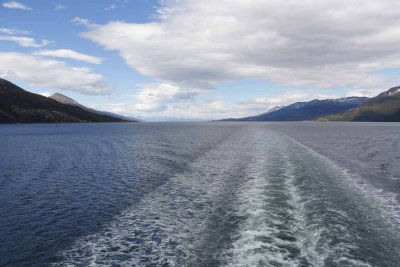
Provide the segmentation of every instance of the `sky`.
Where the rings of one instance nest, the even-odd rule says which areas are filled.
[[[136,117],[146,120],[205,120],[256,115],[276,106],[287,105],[298,101],[355,96],[373,96],[391,87],[400,85],[400,1],[394,0],[209,0],[42,0],[0,1],[0,75],[29,91],[47,96],[56,92],[64,94],[89,107]]]

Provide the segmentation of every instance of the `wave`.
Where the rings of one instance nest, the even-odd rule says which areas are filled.
[[[53,265],[124,266],[334,266],[372,266],[379,265],[392,266],[400,260],[400,239],[396,231],[389,227],[380,207],[366,195],[366,191],[345,172],[329,160],[291,138],[280,133],[259,127],[245,129],[234,133],[188,165],[183,172],[177,174],[118,216],[102,231],[78,240],[72,247],[62,253],[63,261]]]

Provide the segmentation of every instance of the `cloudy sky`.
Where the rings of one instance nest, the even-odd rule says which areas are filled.
[[[253,115],[264,112],[274,106],[306,100],[361,95],[372,96],[390,87],[400,85],[400,0],[207,0],[55,0],[43,1],[32,0],[2,1],[0,7],[0,75],[35,93],[47,94],[59,92],[71,97],[87,106],[151,120],[192,119],[213,119]]]

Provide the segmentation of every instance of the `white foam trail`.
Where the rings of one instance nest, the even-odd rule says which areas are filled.
[[[353,259],[351,255],[350,250],[359,248],[355,245],[347,242],[334,245],[331,244],[331,238],[327,237],[327,233],[333,230],[318,219],[311,221],[305,216],[310,212],[305,208],[305,204],[309,203],[323,201],[322,199],[316,198],[312,195],[308,195],[303,197],[294,183],[296,178],[295,167],[288,157],[290,152],[286,151],[284,154],[286,159],[287,165],[285,174],[289,179],[284,180],[291,197],[290,202],[293,208],[297,224],[297,235],[302,254],[302,257],[306,258],[309,264],[316,267],[325,266],[326,261],[330,258],[332,258],[336,261],[338,265],[343,266],[349,264],[352,266],[367,267],[372,266],[362,261]],[[343,225],[336,224],[332,227],[336,228],[341,237],[352,236],[348,228]],[[325,213],[335,214],[335,217],[347,217],[348,215],[345,211],[326,207]],[[343,255],[337,260],[338,255]]]
[[[206,246],[208,241],[205,236],[209,231],[207,223],[211,221],[211,215],[215,215],[216,205],[220,198],[231,198],[237,204],[237,215],[244,218],[244,222],[235,230],[230,233],[234,242],[222,253],[221,264],[231,267],[242,266],[324,266],[328,260],[337,266],[370,266],[367,262],[355,259],[351,252],[359,249],[356,244],[352,244],[351,233],[344,222],[340,220],[349,216],[343,209],[335,208],[334,201],[330,198],[324,198],[323,192],[314,192],[307,189],[307,182],[320,182],[322,190],[328,190],[331,182],[340,183],[341,179],[353,190],[346,179],[353,180],[344,171],[329,160],[291,138],[266,129],[259,128],[255,131],[241,132],[233,135],[203,156],[190,164],[187,171],[173,177],[166,183],[142,199],[140,203],[122,213],[104,231],[81,239],[69,250],[64,252],[65,261],[59,265],[108,266],[112,264],[120,266],[201,266],[198,250]],[[328,175],[331,180],[310,176],[304,181],[301,167],[303,163],[307,169],[314,165],[323,170],[319,174]],[[231,186],[239,190],[238,198],[227,195],[233,193],[224,191]],[[232,178],[243,170],[242,183],[235,184]],[[320,210],[314,210],[310,207],[326,201],[326,205]],[[338,220],[325,224],[322,218],[330,216]],[[333,243],[331,237],[338,234],[344,240]],[[219,256],[220,251],[215,251],[216,255],[205,255],[211,258]],[[335,180],[336,174],[341,176]],[[306,162],[303,156],[311,162]]]
[[[330,238],[330,231],[334,230],[342,237],[350,236],[349,229],[343,225],[329,225],[329,229],[319,217],[324,215],[308,216],[315,210],[307,210],[306,206],[323,200],[319,196],[302,192],[296,183],[296,169],[291,159],[293,152],[300,147],[284,138],[269,133],[267,145],[264,138],[256,145],[254,153],[258,155],[257,161],[251,163],[248,168],[249,179],[242,190],[239,212],[247,218],[245,223],[241,227],[232,249],[226,252],[226,265],[230,267],[255,266],[313,266],[317,267],[324,266],[330,259],[340,266],[371,266],[367,263],[353,258],[350,251],[358,247],[348,242],[333,244]],[[344,211],[333,209],[327,206],[325,212],[341,217],[349,216]],[[281,209],[277,208],[276,203],[282,205]],[[282,210],[288,213],[282,216]],[[288,235],[282,240],[282,234]],[[316,179],[323,179],[323,177],[316,177]],[[307,164],[315,164],[311,162]]]
[[[252,152],[258,155],[257,160],[253,162],[249,165],[247,173],[250,177],[248,181],[245,185],[240,196],[241,201],[239,212],[247,217],[246,221],[242,226],[232,249],[226,252],[226,259],[228,267],[251,266],[298,266],[302,260],[300,256],[310,252],[305,250],[301,243],[302,241],[297,239],[296,235],[302,227],[301,205],[293,187],[292,181],[293,177],[290,172],[290,166],[283,166],[273,165],[272,161],[276,160],[280,157],[284,157],[285,153],[280,153],[277,148],[276,144],[285,145],[280,143],[280,139],[275,136],[268,135],[268,144],[266,144],[267,138],[259,138],[253,149],[258,150]],[[288,197],[285,201],[283,209],[289,213],[288,217],[281,216],[276,208],[268,205],[273,205],[275,194],[288,194],[281,197]],[[278,238],[286,231],[290,231],[294,235],[284,238]],[[275,173],[276,168],[282,169],[281,172]],[[287,228],[286,230],[276,228],[282,226]],[[287,158],[280,162],[288,163]],[[290,221],[285,224],[286,219]],[[268,170],[272,169],[273,173]],[[298,251],[297,255],[293,255]]]
[[[141,266],[145,265],[158,266],[191,266],[189,262],[196,261],[193,251],[201,240],[207,226],[208,217],[215,203],[215,199],[220,196],[226,185],[231,182],[231,172],[236,170],[241,165],[243,153],[240,145],[245,141],[245,137],[238,134],[221,143],[215,148],[191,164],[188,171],[173,177],[165,184],[142,199],[140,203],[124,212],[113,221],[110,226],[100,233],[88,236],[80,240],[70,250],[63,252],[64,262],[56,265],[72,265],[107,266],[114,264],[121,266]]]
[[[318,253],[316,250],[321,234],[323,230],[321,229],[315,230],[310,232],[306,224],[306,220],[305,216],[306,212],[304,205],[304,201],[299,194],[297,189],[294,183],[295,176],[293,166],[288,157],[289,150],[284,153],[287,165],[285,175],[289,179],[285,179],[285,183],[288,190],[290,192],[291,198],[289,201],[293,208],[294,215],[296,219],[297,225],[296,230],[298,237],[298,244],[301,249],[301,256],[307,259],[308,262],[313,266],[324,266],[324,261],[329,253],[329,249],[324,246],[324,249]]]
[[[357,175],[342,167],[337,165],[334,161],[318,153],[312,149],[289,136],[285,135],[285,137],[308,151],[314,156],[320,159],[328,164],[338,173],[342,173],[344,178],[346,178],[348,184],[350,188],[358,189],[364,196],[368,201],[378,206],[380,210],[384,211],[384,216],[389,223],[395,228],[400,229],[400,204],[398,200],[400,199],[400,195],[397,193],[382,190],[384,189],[377,188],[358,175]]]

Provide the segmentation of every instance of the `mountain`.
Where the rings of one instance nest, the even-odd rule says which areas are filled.
[[[62,94],[58,93],[55,93],[52,95],[48,97],[51,98],[57,101],[58,102],[65,104],[71,105],[78,106],[82,108],[86,108],[85,107],[74,100]]]
[[[283,106],[276,106],[270,109],[266,112],[261,114],[261,115],[265,115],[275,111],[279,110],[284,107],[286,106],[281,105]]]
[[[62,122],[125,122],[126,120],[91,112],[80,107],[72,105],[60,103],[53,99],[36,94],[28,92],[14,84],[4,79],[0,79],[0,123],[39,123]]]
[[[360,106],[342,113],[336,114],[329,116],[325,116],[318,119],[320,121],[382,121],[380,122],[389,121],[393,121],[400,122],[400,86],[398,87],[394,87],[386,91],[371,99],[367,102]]]
[[[58,102],[65,104],[76,106],[91,112],[103,115],[109,116],[115,118],[133,122],[137,122],[140,120],[135,118],[121,115],[109,112],[104,111],[100,111],[90,108],[89,108],[66,96],[60,93],[56,93],[48,97],[57,101]]]
[[[363,104],[369,100],[369,98],[363,97],[349,97],[345,98],[335,99],[318,100],[316,99],[311,101],[305,102],[297,102],[293,104],[283,107],[271,112],[267,112],[256,116],[234,119],[222,120],[225,121],[297,121],[312,120],[322,116],[334,114],[340,112],[346,111],[353,108]]]
[[[270,113],[278,110],[284,107],[285,106],[275,106],[277,107],[273,107],[265,112],[257,116],[264,116]],[[243,121],[243,119],[246,119],[244,118],[230,118],[226,119],[218,120],[216,121],[226,122]],[[250,118],[251,117],[246,117],[246,118]]]

